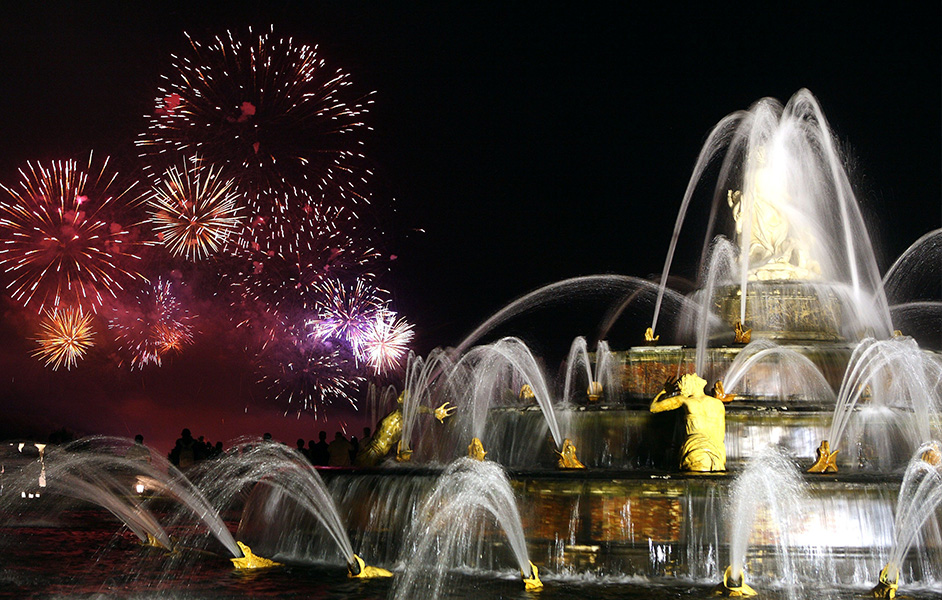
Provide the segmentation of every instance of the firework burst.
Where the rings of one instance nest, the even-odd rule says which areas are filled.
[[[281,402],[297,406],[299,410],[312,410],[316,416],[319,408],[337,401],[345,401],[356,407],[356,402],[353,396],[365,380],[357,371],[354,361],[342,347],[328,341],[314,339],[290,327],[288,332],[283,332],[260,360],[260,382],[266,384],[272,397]]]
[[[278,310],[300,309],[311,312],[321,301],[326,281],[339,278],[347,280],[357,278],[373,280],[380,253],[370,245],[370,235],[359,227],[358,220],[345,208],[314,205],[295,222],[301,225],[296,235],[299,251],[291,254],[277,254],[271,251],[264,251],[255,244],[235,251],[232,286],[240,295]]]
[[[361,134],[367,130],[362,118],[370,102],[351,94],[349,75],[327,66],[314,47],[275,37],[273,33],[254,34],[251,30],[245,40],[230,32],[205,44],[191,38],[188,56],[176,57],[172,75],[164,76],[147,129],[136,142],[145,158],[158,163],[167,155],[198,152],[211,164],[226,165],[238,191],[251,206],[251,221],[256,227],[247,229],[242,244],[254,243],[279,252],[291,252],[293,239],[259,234],[292,227],[290,210],[315,201],[353,205],[368,200],[360,190],[369,174],[363,165]]]
[[[151,219],[159,239],[174,256],[183,256],[189,260],[194,261],[207,257],[216,252],[239,226],[239,195],[234,189],[232,180],[226,180],[220,177],[220,169],[212,165],[202,166],[200,158],[194,158],[188,168],[170,167],[146,198]]]
[[[375,287],[368,281],[359,278],[352,284],[345,284],[337,280],[326,280],[318,286],[320,302],[316,309],[318,318],[309,320],[307,324],[311,327],[311,336],[318,339],[339,339],[349,344],[358,360],[366,357],[363,353],[365,340],[376,315],[386,307],[381,295],[386,292]]]
[[[161,365],[163,357],[169,352],[178,351],[193,341],[193,328],[190,322],[192,318],[173,294],[171,282],[160,279],[152,289],[140,295],[134,305],[121,309],[116,309],[115,314],[109,321],[109,326],[113,331],[121,353],[130,357],[131,368],[142,368],[148,364]]]
[[[29,164],[25,170],[20,170],[21,180],[18,188],[0,186],[7,196],[0,201],[0,265],[8,279],[7,287],[16,301],[41,313],[62,306],[78,306],[93,313],[107,297],[113,297],[133,279],[145,279],[132,268],[141,259],[135,254],[141,244],[135,238],[137,224],[128,223],[128,211],[138,200],[132,193],[135,184],[125,187],[116,185],[118,174],[109,172],[107,159],[96,169],[90,154],[87,166],[72,160],[54,162],[47,166]]]
[[[83,313],[81,309],[69,307],[54,310],[46,313],[41,323],[41,334],[36,340],[39,346],[32,354],[44,361],[46,366],[56,370],[63,365],[69,370],[78,362],[93,345],[93,330],[91,322],[92,313]]]
[[[362,338],[362,345],[363,351],[370,365],[376,374],[390,371],[399,367],[403,358],[409,350],[408,346],[412,339],[414,334],[412,325],[402,318],[398,318],[395,312],[383,310],[377,313]]]

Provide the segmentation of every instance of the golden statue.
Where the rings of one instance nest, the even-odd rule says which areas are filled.
[[[659,339],[659,335],[654,335],[653,328],[648,327],[644,334],[644,340],[646,345],[652,345],[650,346],[656,345]]]
[[[518,396],[520,400],[530,402],[535,401],[536,397],[531,385],[526,383],[522,385]]]
[[[752,329],[744,329],[742,322],[738,321],[737,322],[734,328],[734,336],[735,334],[734,342],[737,343],[748,344],[751,340]]]
[[[535,564],[530,561],[529,563],[531,571],[529,576],[525,573],[521,573],[524,581],[526,591],[537,591],[542,590],[543,586],[538,574],[538,569]]]
[[[353,578],[379,578],[392,577],[393,575],[390,571],[381,568],[366,565],[362,558],[354,553],[353,560],[348,565],[348,577]]]
[[[794,203],[787,190],[786,175],[784,169],[768,164],[765,148],[760,147],[747,158],[744,190],[728,190],[727,202],[733,213],[737,235],[741,237],[744,232],[744,211],[751,206],[750,229],[750,239],[748,243],[749,271],[749,280],[799,280],[818,279],[821,274],[821,266],[808,255],[813,242],[807,232],[793,230],[787,216],[790,208]]]
[[[936,442],[932,442],[926,450],[921,454],[920,459],[932,466],[938,467],[942,462],[942,450]]]
[[[895,572],[895,576],[891,582],[889,573],[891,566],[889,563],[883,567],[880,573],[877,585],[871,589],[870,593],[873,597],[891,599],[896,598],[898,589],[899,575],[899,568],[892,567]]]
[[[234,566],[238,570],[250,570],[282,566],[281,564],[266,558],[254,555],[248,546],[241,542],[237,541],[237,545],[243,553],[243,557],[234,558],[230,559]]]
[[[397,399],[398,407],[382,419],[377,427],[376,433],[357,455],[354,463],[358,466],[375,466],[395,448],[397,457],[400,462],[408,461],[411,457],[411,450],[403,451],[400,446],[402,431],[402,406],[404,398],[404,392]],[[420,405],[418,409],[420,414],[433,414],[438,421],[443,423],[444,419],[452,415],[455,409],[446,402],[434,410]]]
[[[809,473],[834,473],[838,472],[836,460],[836,456],[840,450],[831,451],[828,440],[823,440],[816,451],[817,457],[816,462],[806,471]]]
[[[478,437],[473,437],[468,447],[468,457],[480,461],[484,461],[487,453],[484,449],[481,441]]]
[[[727,566],[723,576],[723,582],[714,588],[714,595],[729,597],[750,597],[758,595],[754,589],[745,583],[745,576],[742,572],[738,581],[731,581],[731,566]]]
[[[713,393],[719,393],[723,398],[705,395],[704,390],[706,381],[694,373],[683,375],[679,382],[674,378],[669,378],[666,382],[663,390],[655,397],[650,406],[650,412],[657,413],[677,409],[683,407],[686,413],[685,420],[686,438],[682,446],[680,456],[680,468],[685,471],[704,472],[724,471],[726,458],[725,443],[725,402],[732,400],[733,396],[724,394],[721,382],[714,386]]]
[[[587,389],[587,394],[589,403],[594,403],[598,402],[603,393],[603,387],[600,382],[596,381],[591,381]]]
[[[585,466],[578,459],[576,455],[576,448],[573,443],[569,438],[565,438],[563,445],[562,450],[556,452],[559,457],[558,462],[558,467],[565,469],[585,469]]]

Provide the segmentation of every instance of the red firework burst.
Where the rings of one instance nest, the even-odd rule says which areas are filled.
[[[63,306],[75,306],[93,312],[99,308],[106,297],[113,297],[132,280],[145,278],[133,269],[140,259],[136,253],[142,244],[136,238],[137,223],[130,223],[129,210],[139,199],[133,192],[135,184],[121,186],[117,184],[118,174],[108,169],[108,158],[96,168],[90,154],[88,164],[80,164],[74,160],[56,161],[46,166],[30,164],[20,170],[21,178],[18,187],[0,186],[5,194],[0,203],[0,266],[8,280],[7,287],[15,300],[40,312]]]

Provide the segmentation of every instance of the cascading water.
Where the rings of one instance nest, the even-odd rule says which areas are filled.
[[[936,514],[936,510],[942,503],[942,445],[937,441],[928,441],[920,447],[910,461],[906,469],[897,499],[894,526],[894,542],[889,554],[884,568],[880,575],[880,583],[895,588],[900,579],[905,557],[915,543],[924,524]]]
[[[866,339],[855,348],[839,391],[828,436],[832,449],[839,449],[845,445],[844,437],[852,420],[855,415],[883,415],[894,424],[895,433],[885,424],[874,431],[882,437],[869,443],[877,445],[876,456],[891,460],[901,452],[896,447],[898,441],[902,441],[904,455],[908,455],[923,441],[935,437],[933,421],[930,417],[942,407],[942,363],[920,349],[911,338],[900,337],[881,341]],[[864,411],[856,410],[863,404]]]
[[[353,560],[354,551],[345,526],[321,477],[305,458],[292,449],[279,444],[244,440],[239,445],[243,452],[225,457],[209,467],[201,477],[216,507],[227,507],[236,495],[249,486],[262,485],[257,490],[259,494],[259,505],[240,523],[240,535],[259,536],[258,540],[252,539],[250,545],[270,556],[302,557],[302,553],[285,539],[295,535],[291,523],[283,522],[279,504],[287,498],[305,513],[313,516],[326,529],[347,565]]]
[[[457,404],[471,408],[462,422],[468,439],[477,438],[485,442],[486,448],[490,439],[499,440],[486,436],[486,426],[494,402],[509,390],[516,398],[516,391],[508,387],[509,376],[515,375],[529,387],[535,397],[557,449],[562,449],[566,433],[567,422],[560,423],[550,392],[546,377],[529,348],[518,338],[504,338],[492,344],[472,348],[458,362],[448,384],[452,389],[464,394],[464,400]],[[508,440],[514,442],[529,443],[531,450],[528,457],[533,458],[532,443],[542,444],[542,439],[530,440]],[[511,449],[510,456],[518,456],[517,452]],[[500,443],[495,443],[495,451],[499,451]]]
[[[620,377],[615,371],[615,359],[609,347],[608,343],[604,340],[599,341],[596,348],[594,365],[590,358],[586,339],[582,335],[573,340],[566,360],[565,379],[563,390],[563,401],[572,405],[576,404],[578,399],[582,399],[595,393],[594,402],[604,393],[610,398],[616,399],[620,397],[621,387]]]
[[[662,297],[686,215],[706,168],[725,149],[711,207],[711,215],[707,227],[701,264],[708,264],[707,251],[723,203],[732,207],[739,247],[739,322],[747,323],[748,286],[755,281],[800,281],[814,289],[819,298],[835,293],[844,307],[842,335],[853,338],[868,330],[886,338],[892,330],[889,311],[867,231],[827,122],[815,98],[806,90],[799,90],[784,107],[771,97],[759,101],[748,110],[730,114],[713,129],[700,153],[680,207],[664,268],[652,329],[656,330]]]
[[[446,379],[453,368],[453,364],[448,352],[440,348],[436,348],[430,352],[425,359],[410,352],[406,366],[403,396],[402,419],[402,433],[400,443],[400,452],[412,454],[412,438],[418,415],[422,406],[431,407],[434,396],[434,385],[439,378]]]
[[[438,481],[433,491],[416,516],[404,552],[404,570],[395,583],[394,598],[400,600],[422,597],[436,599],[440,596],[448,571],[464,566],[475,568],[485,550],[482,546],[485,518],[496,524],[510,548],[511,557],[524,578],[535,577],[526,546],[526,541],[515,497],[503,469],[495,463],[462,458],[451,464]]]
[[[774,447],[769,447],[753,458],[733,482],[730,494],[729,516],[730,528],[729,546],[730,557],[729,570],[730,580],[744,582],[744,573],[750,538],[760,511],[766,516],[766,527],[771,527],[777,540],[778,561],[781,567],[780,578],[789,585],[789,597],[799,599],[801,583],[796,576],[794,565],[790,555],[791,545],[788,539],[798,516],[797,510],[800,505],[807,502],[807,491],[795,466]]]

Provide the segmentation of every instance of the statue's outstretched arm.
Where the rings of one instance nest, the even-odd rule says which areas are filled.
[[[450,406],[450,402],[446,402],[434,409],[424,406],[420,406],[419,409],[420,414],[434,414],[436,419],[443,423],[445,418],[450,417],[457,408],[453,406]]]
[[[666,381],[662,390],[654,398],[650,406],[650,412],[655,413],[673,410],[679,408],[683,405],[684,399],[680,394],[677,385],[677,379],[673,377],[669,377]]]
[[[650,412],[655,413],[673,410],[680,408],[683,405],[684,399],[681,395],[673,395],[665,398],[666,391],[662,390],[653,400],[650,406]]]

